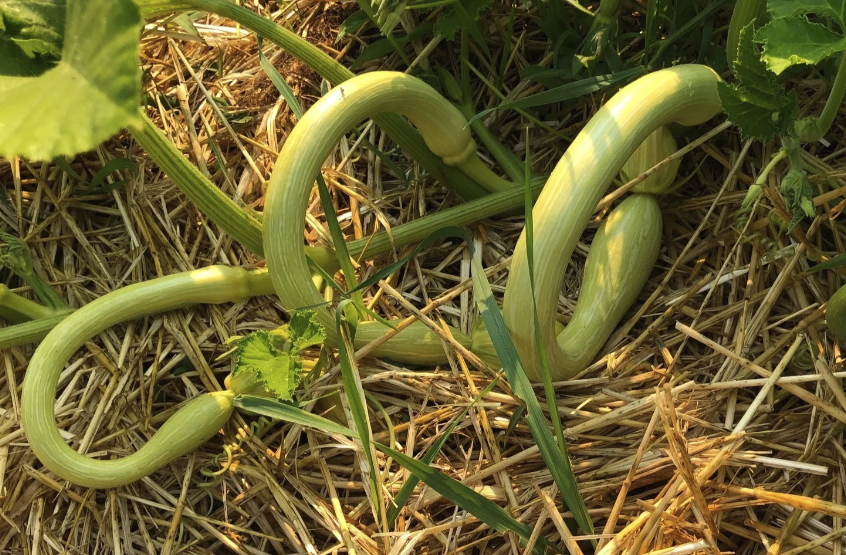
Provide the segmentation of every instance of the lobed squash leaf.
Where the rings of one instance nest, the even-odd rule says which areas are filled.
[[[809,21],[805,15],[773,19],[761,28],[755,35],[756,42],[764,43],[763,58],[768,69],[779,75],[791,66],[799,64],[815,64],[832,55],[843,50],[846,46],[846,39],[842,34],[834,32],[824,25]]]
[[[42,160],[61,155],[70,155],[89,150],[123,128],[141,122],[139,111],[141,80],[139,64],[139,40],[142,23],[137,6],[130,0],[67,0],[61,46],[61,59],[55,66],[34,77],[35,71],[26,72],[25,60],[18,56],[9,63],[0,63],[0,157],[21,156]],[[40,43],[32,38],[24,38],[29,52],[50,51],[59,45],[46,39],[49,29],[42,26],[28,30],[26,37],[41,36]],[[0,40],[5,44],[0,53],[11,50],[9,40]],[[4,13],[4,25],[9,28],[8,15]]]
[[[721,82],[717,86],[723,109],[731,120],[738,125],[744,138],[757,138],[769,142],[776,134],[791,136],[798,111],[798,101],[795,92],[787,93],[777,83],[775,75],[768,71],[766,64],[761,60],[759,47],[752,40],[754,20],[741,31],[738,48],[738,54],[734,64],[734,72],[738,81],[732,85]]]
[[[256,376],[256,382],[261,384],[265,390],[283,400],[290,400],[299,382],[303,364],[300,355],[303,350],[309,347],[322,344],[325,339],[325,329],[316,319],[316,311],[310,310],[295,312],[289,324],[281,329],[279,333],[262,330],[254,332],[238,340],[234,356],[236,363],[232,373],[233,377],[245,372],[253,372]]]

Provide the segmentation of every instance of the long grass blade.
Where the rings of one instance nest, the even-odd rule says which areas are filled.
[[[519,537],[524,544],[528,541],[533,530],[528,526],[515,520],[501,507],[468,487],[436,470],[427,464],[380,444],[376,444],[378,449],[395,460],[402,466],[411,472],[420,480],[437,492],[500,533],[513,532]],[[550,550],[557,552],[548,541],[543,538],[539,538],[535,545],[533,552],[540,555]]]
[[[442,433],[439,438],[435,441],[420,459],[422,463],[427,465],[432,462],[457,425],[461,422],[475,404],[492,390],[494,386],[499,382],[499,376],[489,383],[457,417],[452,422]],[[410,498],[420,479],[415,473],[403,485],[400,490],[394,498],[393,503],[388,510],[388,522],[389,526],[393,526],[402,509]]]
[[[340,302],[336,310],[336,328],[339,339],[338,348],[342,379],[344,386],[344,393],[347,398],[353,421],[353,431],[357,433],[363,450],[367,465],[367,473],[370,487],[367,491],[375,517],[381,528],[387,529],[382,491],[379,481],[380,474],[376,464],[374,448],[372,441],[372,432],[367,414],[367,407],[364,390],[359,377],[354,348],[355,324],[347,317],[346,308],[356,307],[350,299]]]

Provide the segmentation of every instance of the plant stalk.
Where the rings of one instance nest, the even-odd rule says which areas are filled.
[[[37,320],[43,318],[47,318],[54,315],[55,311],[48,307],[39,304],[18,295],[9,290],[6,285],[0,283],[0,305],[26,317],[31,320]]]
[[[846,53],[842,53],[840,63],[830,92],[825,105],[819,117],[813,117],[805,118],[796,122],[796,130],[800,140],[806,142],[814,142],[823,138],[830,128],[838,112],[844,96],[846,92]]]

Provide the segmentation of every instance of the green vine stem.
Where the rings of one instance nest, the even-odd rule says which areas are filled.
[[[0,328],[0,349],[6,349],[37,342],[41,340],[48,335],[51,330],[68,317],[70,313],[63,313],[44,318],[18,324],[4,328]]]
[[[31,320],[35,320],[49,317],[54,315],[55,311],[47,307],[24,298],[10,291],[6,285],[0,283],[0,306],[7,308]]]
[[[750,187],[741,205],[741,211],[746,211],[750,209],[762,191],[769,175],[779,162],[788,156],[788,151],[785,147],[777,152],[763,169],[755,181]]]
[[[842,103],[844,95],[846,92],[846,52],[842,53],[840,62],[835,79],[825,105],[819,117],[814,117],[804,118],[796,122],[795,127],[798,136],[801,141],[808,142],[814,142],[823,138],[830,128]]]
[[[32,450],[43,464],[61,478],[86,487],[109,488],[133,482],[204,443],[222,427],[233,411],[234,391],[220,391],[203,394],[189,401],[158,430],[148,442],[135,453],[117,460],[97,460],[89,458],[68,446],[57,429],[54,413],[56,389],[60,375],[70,357],[91,337],[117,323],[151,314],[199,303],[237,302],[253,296],[273,293],[266,271],[249,271],[239,268],[213,266],[128,286],[103,296],[68,316],[58,324],[34,353],[23,383],[21,402],[22,425]]]
[[[132,135],[158,165],[169,177],[204,214],[245,247],[258,255],[262,255],[262,224],[244,209],[240,207],[202,174],[156,127],[146,115],[142,114],[142,125],[130,128]]]
[[[568,379],[583,369],[580,354],[564,352],[556,339],[555,328],[558,298],[569,259],[598,201],[622,166],[640,144],[660,126],[674,122],[686,125],[701,124],[721,111],[716,85],[720,78],[712,69],[697,65],[681,65],[644,76],[623,89],[598,111],[576,138],[556,166],[533,209],[535,298],[528,286],[529,278],[525,231],[516,246],[503,305],[503,316],[530,379],[538,380],[542,375],[536,349],[532,307],[536,303],[543,338],[547,347],[551,374],[554,380]]]

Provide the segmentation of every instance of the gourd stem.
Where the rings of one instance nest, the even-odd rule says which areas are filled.
[[[0,283],[0,305],[26,317],[31,320],[35,320],[49,317],[55,314],[55,311],[48,307],[44,306],[20,296],[10,291],[6,285]]]
[[[40,341],[49,334],[52,329],[68,317],[70,313],[65,313],[14,325],[0,329],[0,350],[28,344]]]
[[[22,425],[32,450],[47,468],[62,478],[83,486],[105,488],[127,484],[147,475],[176,458],[189,452],[209,439],[228,419],[234,407],[232,392],[215,392],[194,398],[169,419],[151,439],[135,453],[118,460],[93,460],[67,445],[57,429],[54,414],[56,389],[60,375],[70,357],[91,337],[117,323],[155,313],[199,303],[220,303],[241,301],[251,296],[271,293],[265,270],[249,272],[240,268],[213,266],[131,285],[105,295],[69,315],[50,332],[35,352],[23,382],[21,404]]]
[[[506,191],[515,187],[515,183],[506,180],[496,175],[480,160],[478,156],[473,155],[465,162],[459,165],[462,171],[491,192],[499,192]]]
[[[813,117],[805,118],[796,122],[796,128],[800,140],[807,142],[812,142],[820,140],[829,130],[839,110],[846,92],[846,53],[843,52],[833,84],[825,105],[819,117]]]
[[[249,214],[244,208],[240,207],[202,174],[156,127],[150,119],[142,113],[142,125],[129,128],[133,136],[167,175],[205,215],[246,248],[260,256],[263,254],[261,222]]]

